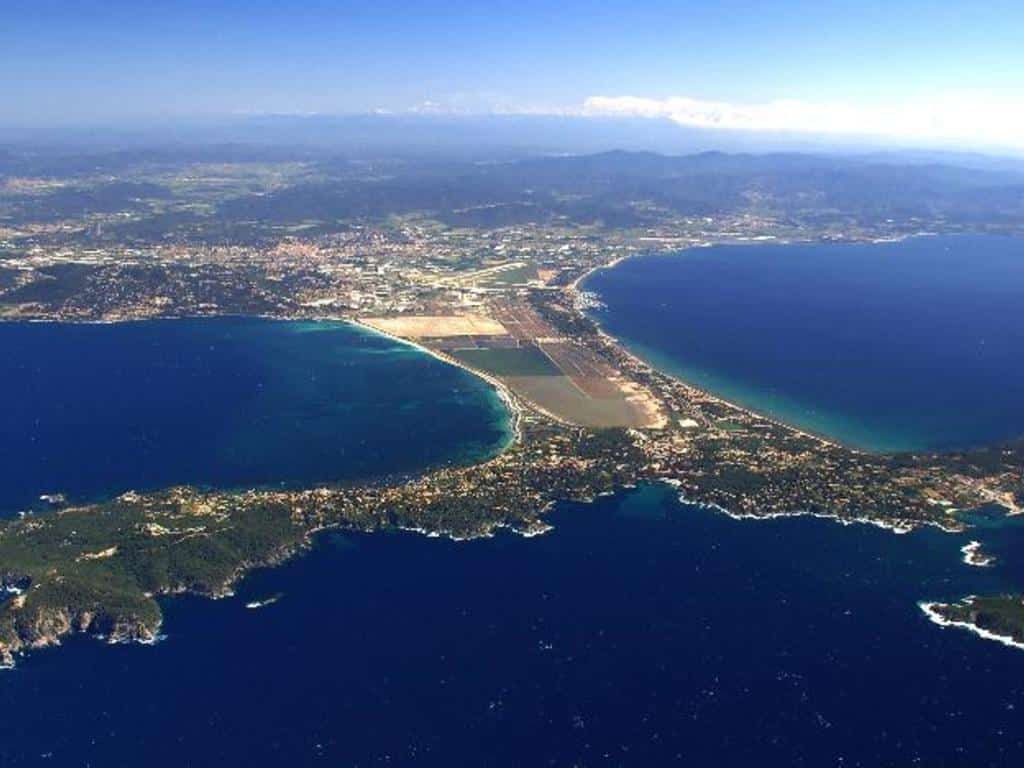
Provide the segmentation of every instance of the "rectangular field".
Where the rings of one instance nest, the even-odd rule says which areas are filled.
[[[466,366],[498,378],[525,400],[566,422],[589,427],[657,427],[666,421],[658,402],[650,393],[624,377],[614,366],[577,341],[563,337],[526,301],[501,297],[489,303],[488,315],[469,313],[363,318],[364,324],[397,336],[419,340],[435,350],[446,353]]]
[[[594,428],[625,427],[645,427],[652,423],[651,415],[636,403],[621,396],[602,398],[591,397],[582,391],[565,375],[552,376],[524,376],[508,377],[504,379],[511,388],[527,400],[536,404],[545,410],[571,423]]]
[[[470,366],[502,378],[509,377],[545,377],[561,375],[559,370],[541,350],[531,345],[515,348],[489,348],[459,349],[452,352],[453,356]]]
[[[361,322],[375,329],[404,338],[444,338],[456,336],[491,336],[506,335],[507,331],[500,322],[481,315],[462,314],[460,315],[438,315],[400,316],[381,318],[360,318]]]
[[[578,387],[591,397],[600,398],[620,397],[622,393],[618,384],[619,375],[614,369],[589,350],[577,344],[566,342],[544,343],[539,345],[543,350],[565,374],[569,376]]]

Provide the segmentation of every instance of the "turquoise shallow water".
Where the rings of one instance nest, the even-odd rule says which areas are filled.
[[[721,396],[796,425],[863,448],[882,451],[961,447],[1024,436],[1024,283],[1024,239],[987,236],[917,237],[900,243],[731,246],[687,250],[673,255],[639,257],[592,275],[584,287],[597,293],[608,307],[593,314],[605,328],[651,362]]]
[[[508,413],[494,391],[479,379],[408,347],[347,324],[288,322],[238,318],[156,321],[110,325],[0,323],[0,397],[5,413],[0,439],[0,509],[8,513],[34,504],[42,493],[63,493],[76,500],[105,498],[129,489],[144,490],[185,483],[226,488],[344,481],[420,470],[430,465],[474,460],[497,451],[509,438]]]

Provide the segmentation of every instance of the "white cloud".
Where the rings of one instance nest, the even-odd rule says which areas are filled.
[[[684,97],[657,99],[628,96],[611,97],[597,96],[586,99],[581,111],[586,116],[627,116],[669,119],[686,126],[747,131],[886,138],[907,142],[935,144],[952,144],[1024,150],[1024,96],[1023,92],[1018,99],[992,98],[970,94],[945,96],[924,101],[892,105],[860,105],[792,100],[781,100],[757,104],[746,104],[701,100]]]

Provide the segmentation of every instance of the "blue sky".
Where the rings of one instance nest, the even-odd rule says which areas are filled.
[[[1024,101],[1024,3],[893,0],[886,2],[618,2],[435,2],[269,2],[265,0],[145,1],[3,0],[0,27],[0,122],[90,120],[245,113],[350,113],[376,110],[523,111],[642,115],[756,130],[807,124],[837,133],[845,120],[853,134],[895,123],[894,134],[929,133],[937,103],[945,120],[963,122],[963,111],[986,112],[989,122],[1011,122],[1021,115],[1014,107]],[[1013,142],[1008,128],[983,137],[983,143]],[[952,132],[973,133],[969,122]],[[798,109],[777,108],[779,102],[797,104]]]

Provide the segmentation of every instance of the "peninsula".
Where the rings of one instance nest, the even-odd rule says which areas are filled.
[[[481,464],[437,470],[410,480],[350,487],[324,487],[301,491],[204,492],[185,487],[148,494],[129,493],[103,504],[71,507],[0,524],[0,585],[13,595],[0,606],[0,654],[7,665],[22,650],[56,644],[71,632],[85,632],[113,641],[153,641],[160,631],[161,612],[155,596],[187,591],[216,597],[230,594],[233,584],[251,568],[273,564],[304,548],[317,531],[337,526],[365,531],[396,527],[462,538],[486,535],[503,526],[529,535],[545,530],[544,513],[558,499],[582,500],[642,482],[663,481],[676,485],[685,499],[751,517],[806,513],[906,530],[923,523],[958,530],[957,512],[995,500],[1016,504],[1022,446],[1006,446],[993,461],[993,452],[889,457],[864,454],[795,430],[739,408],[650,368],[604,334],[580,311],[575,280],[560,288],[531,290],[513,299],[500,293],[477,310],[484,314],[372,319],[363,322],[414,340],[437,356],[478,373],[503,391],[516,419],[516,439],[503,453]]]
[[[724,242],[893,238],[928,230],[958,231],[948,218],[863,216],[856,222],[783,204],[697,215],[628,202],[636,216],[627,227],[576,221],[553,202],[550,217],[492,224],[468,219],[483,210],[419,211],[341,220],[322,207],[315,222],[280,220],[288,205],[280,177],[261,167],[216,167],[219,176],[237,174],[239,187],[267,186],[263,193],[207,202],[219,215],[193,217],[206,188],[196,182],[213,169],[174,170],[175,195],[149,210],[133,198],[130,215],[70,213],[56,220],[20,219],[27,184],[6,200],[7,221],[0,233],[0,315],[8,319],[95,321],[235,314],[354,321],[478,374],[502,393],[515,421],[514,439],[500,454],[478,464],[433,469],[417,477],[289,491],[207,491],[187,486],[121,496],[98,504],[66,506],[0,523],[0,662],[11,666],[20,652],[57,644],[74,632],[116,641],[155,641],[163,621],[157,597],[187,592],[221,598],[251,569],[279,562],[308,546],[315,533],[332,527],[364,531],[399,528],[458,538],[486,536],[503,527],[529,536],[546,531],[545,512],[558,500],[584,500],[642,483],[670,482],[686,500],[746,518],[809,514],[905,531],[921,524],[962,531],[961,512],[995,503],[1016,514],[1024,509],[1024,441],[953,453],[871,455],[798,430],[723,400],[650,367],[601,330],[584,312],[594,299],[578,288],[585,274],[631,254]],[[1020,639],[1024,621],[1018,598],[998,597],[930,607],[944,619]],[[292,188],[314,195],[301,177]],[[263,207],[276,195],[280,209]],[[185,207],[170,216],[178,198]]]

